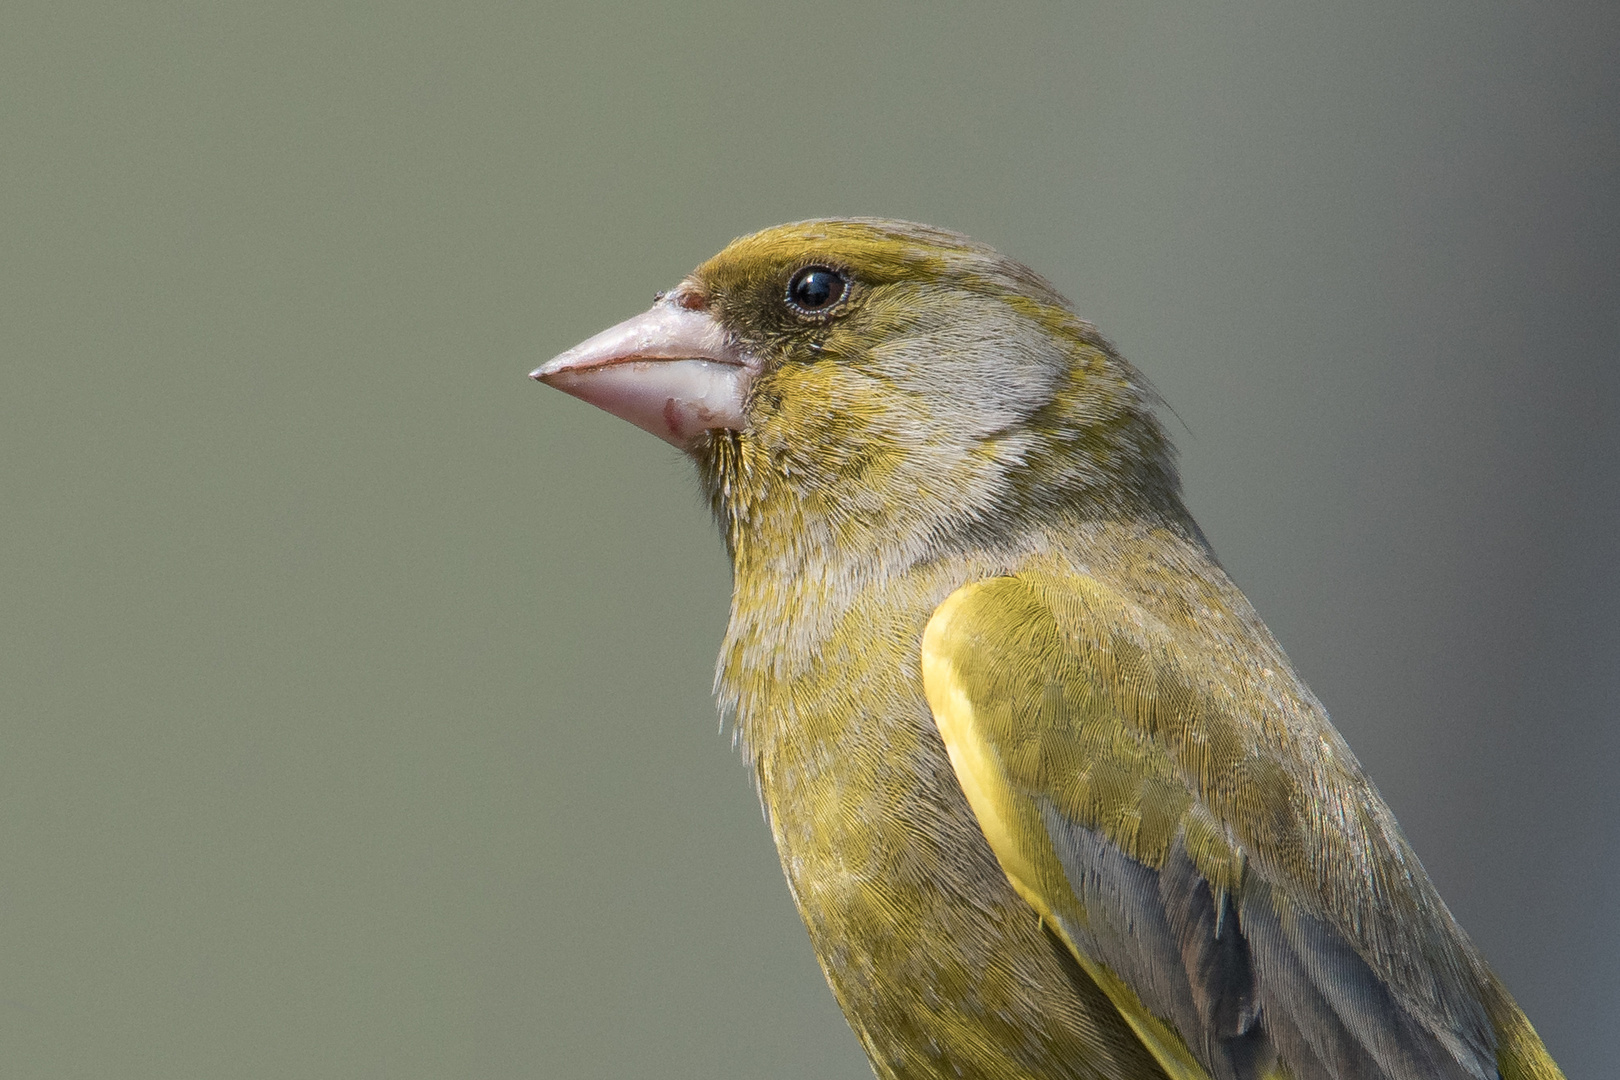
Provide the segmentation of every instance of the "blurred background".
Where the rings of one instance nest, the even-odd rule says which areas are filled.
[[[995,5],[462,3],[94,4],[11,2],[0,19],[0,1065],[6,1077],[862,1077],[870,1073],[823,983],[790,902],[745,769],[718,730],[708,688],[728,605],[728,569],[686,463],[662,442],[523,377],[548,356],[634,312],[737,234],[809,215],[879,214],[952,226],[1042,271],[1151,377],[1174,408],[1189,500],[1207,532],[1390,800],[1439,887],[1573,1078],[1611,1075],[1620,1035],[1620,7],[1607,3],[1003,3]]]

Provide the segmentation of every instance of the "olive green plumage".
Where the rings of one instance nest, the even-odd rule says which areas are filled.
[[[882,1078],[1487,1078],[1542,1080],[1562,1075],[1441,901],[1376,791],[1252,608],[1223,572],[1182,504],[1170,448],[1143,380],[1036,274],[961,236],[912,224],[862,220],[801,222],[737,240],[681,286],[760,362],[740,427],[707,432],[693,450],[734,564],[734,602],[716,679],[719,698],[754,765],[788,882],[834,993]],[[798,311],[783,298],[793,273],[825,265],[849,284],[827,311]]]

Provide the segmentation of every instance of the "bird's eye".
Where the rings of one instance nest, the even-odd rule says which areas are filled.
[[[840,301],[846,294],[848,287],[847,279],[840,271],[824,266],[806,266],[795,273],[788,283],[787,300],[791,306],[802,313],[815,314],[826,311]]]

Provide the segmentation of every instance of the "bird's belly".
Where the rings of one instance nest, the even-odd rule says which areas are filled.
[[[903,1080],[1156,1077],[1160,1075],[1106,999],[1014,892],[981,834],[941,751],[937,763],[912,760],[919,768],[895,776],[797,776],[767,794],[782,862],[828,982],[881,1077]]]

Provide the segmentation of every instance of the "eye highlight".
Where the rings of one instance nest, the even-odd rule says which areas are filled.
[[[849,284],[843,271],[821,265],[801,267],[789,280],[786,297],[788,305],[800,314],[815,315],[823,314],[835,306],[847,295]]]

